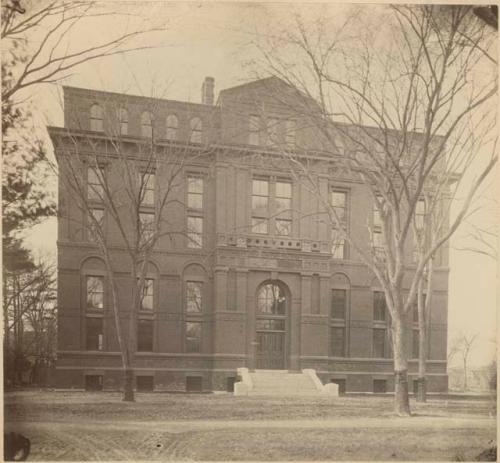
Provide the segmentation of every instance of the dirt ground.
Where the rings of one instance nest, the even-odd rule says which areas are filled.
[[[231,395],[138,394],[136,403],[122,403],[120,394],[111,393],[51,392],[18,392],[5,394],[4,414],[6,431],[19,431],[31,439],[30,460],[199,460],[418,460],[439,460],[444,461],[471,460],[483,450],[496,444],[495,402],[491,400],[455,400],[433,399],[425,404],[412,403],[413,417],[400,419],[392,415],[392,397],[288,398],[236,397]]]

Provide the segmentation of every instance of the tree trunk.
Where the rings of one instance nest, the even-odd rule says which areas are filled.
[[[463,387],[463,391],[466,392],[467,390],[467,360],[465,356],[464,358],[463,364],[464,366],[464,376]]]
[[[134,390],[134,373],[133,369],[129,368],[124,370],[124,395],[122,400],[124,401],[133,402],[135,401]]]
[[[395,395],[395,403],[394,401],[395,413],[399,416],[410,416],[409,396],[408,385],[408,366],[405,341],[405,324],[400,320],[395,320],[393,326],[394,363],[395,375],[394,379]]]
[[[111,289],[112,303],[112,307],[115,324],[115,328],[122,359],[122,366],[124,373],[124,390],[123,401],[134,401],[134,388],[133,390],[134,377],[127,340],[123,339],[122,328],[120,321],[117,296],[113,270],[111,266],[110,257],[105,246],[101,244],[108,276]]]

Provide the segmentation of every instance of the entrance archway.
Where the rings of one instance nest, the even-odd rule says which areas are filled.
[[[258,369],[286,369],[287,344],[287,331],[288,297],[288,293],[284,285],[278,281],[268,281],[261,285],[257,291],[256,330],[256,365]]]

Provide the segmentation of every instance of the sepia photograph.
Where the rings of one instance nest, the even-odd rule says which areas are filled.
[[[2,0],[1,7],[2,156],[3,460],[8,461],[497,461],[498,171],[498,6],[479,3],[379,3],[254,1]]]

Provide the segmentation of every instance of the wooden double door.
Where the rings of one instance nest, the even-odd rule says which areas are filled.
[[[256,335],[257,347],[257,369],[286,369],[286,340],[285,319],[259,319],[257,322],[257,331]]]

